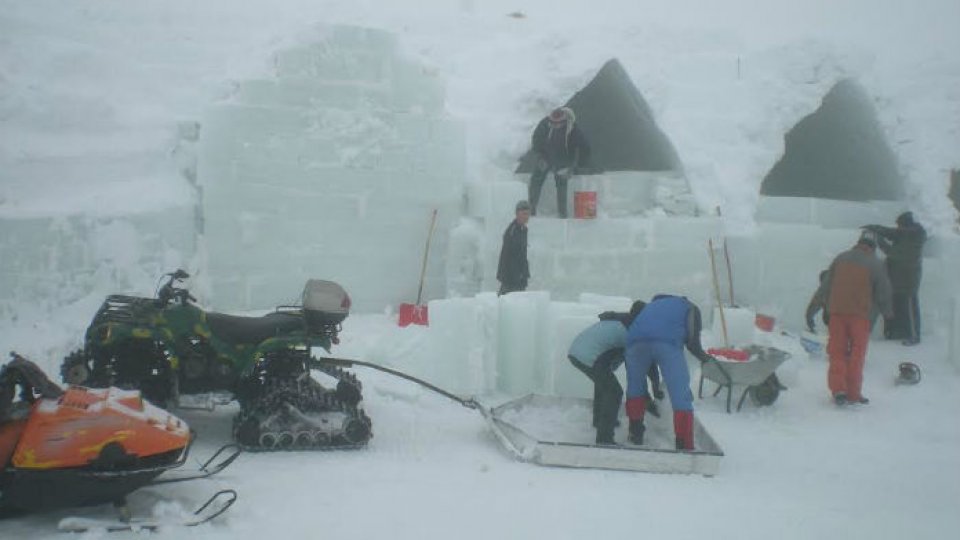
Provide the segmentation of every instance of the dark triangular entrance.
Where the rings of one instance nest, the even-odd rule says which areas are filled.
[[[824,98],[822,105],[812,114],[804,118],[785,135],[785,154],[764,179],[761,189],[761,195],[787,197],[805,197],[857,201],[889,200],[894,201],[903,199],[903,182],[898,170],[897,159],[888,144],[876,117],[876,112],[867,94],[853,80],[843,80],[836,84]]]
[[[580,174],[587,174],[606,171],[659,171],[680,170],[680,163],[673,145],[656,124],[649,107],[618,60],[612,58],[601,69],[588,85],[578,92],[565,104],[575,112],[577,123],[591,147],[591,155]],[[529,151],[521,160],[516,172],[527,173],[532,172],[535,158]]]

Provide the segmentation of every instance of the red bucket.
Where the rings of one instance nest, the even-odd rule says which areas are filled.
[[[767,332],[772,332],[774,328],[775,322],[775,318],[767,315],[760,314],[756,314],[755,321],[755,326],[761,330]]]
[[[578,219],[592,219],[596,218],[597,202],[597,193],[594,191],[578,191],[574,193],[574,216]]]

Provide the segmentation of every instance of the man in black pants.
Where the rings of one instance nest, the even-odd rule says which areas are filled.
[[[594,383],[593,424],[597,431],[596,444],[614,444],[614,430],[617,423],[618,412],[623,396],[623,390],[614,372],[623,362],[624,349],[627,327],[646,304],[637,300],[633,305],[629,313],[606,312],[599,315],[600,321],[583,330],[574,340],[568,352],[568,358],[573,366],[585,374]],[[659,386],[659,371],[652,370],[649,374],[655,394],[659,399],[664,396]],[[653,415],[660,416],[656,406],[652,401],[649,409]]]
[[[557,189],[558,216],[562,218],[567,218],[567,185],[577,167],[586,161],[589,149],[586,139],[575,122],[574,112],[569,107],[557,108],[540,121],[532,135],[532,147],[537,158],[529,185],[529,199],[532,209],[532,214],[535,215],[543,184],[548,174],[553,171]]]
[[[922,273],[923,246],[927,238],[926,230],[915,221],[911,212],[903,212],[896,220],[897,227],[893,228],[877,225],[867,225],[862,228],[875,232],[878,236],[878,246],[886,256],[887,269],[892,288],[893,318],[885,321],[884,334],[887,339],[902,339],[903,345],[914,345],[920,343],[920,313],[918,301],[918,294]]]
[[[502,295],[512,292],[525,290],[530,276],[527,254],[527,224],[531,215],[530,206],[527,201],[519,201],[515,208],[515,218],[504,232],[497,273],[497,279],[501,284],[498,295]]]

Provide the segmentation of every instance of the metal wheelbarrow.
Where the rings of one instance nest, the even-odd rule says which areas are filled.
[[[737,408],[739,413],[748,393],[755,405],[762,406],[771,405],[778,398],[780,391],[786,389],[776,377],[775,370],[790,357],[789,353],[775,348],[752,345],[743,350],[750,355],[746,361],[736,361],[719,358],[702,364],[698,393],[698,397],[702,399],[704,378],[718,385],[713,395],[716,396],[723,388],[727,389],[726,408],[730,414],[733,386],[744,386]]]

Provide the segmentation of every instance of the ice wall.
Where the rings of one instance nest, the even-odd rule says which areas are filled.
[[[0,219],[0,228],[4,233],[0,238],[0,309],[21,303],[34,305],[41,303],[57,306],[71,303],[95,290],[112,287],[108,292],[149,294],[153,292],[151,285],[163,273],[181,266],[188,268],[194,245],[192,209],[171,209],[163,212],[108,218],[94,218],[86,216],[67,216],[55,218]],[[183,228],[168,225],[184,221],[191,225]]]
[[[764,222],[791,224],[818,225],[827,229],[856,228],[868,224],[881,224],[893,226],[898,215],[908,209],[905,203],[889,201],[878,201],[862,202],[805,197],[784,197],[762,196],[759,200],[755,217],[762,227]]]
[[[597,315],[605,310],[628,311],[633,300],[627,297],[583,294],[573,301],[558,301],[544,290],[509,294],[498,298],[494,293],[483,293],[472,297],[430,301],[431,326],[400,330],[379,347],[386,353],[375,359],[426,379],[442,388],[464,396],[497,394],[522,395],[530,393],[591,398],[593,391],[592,382],[569,363],[567,355],[570,345],[579,333],[598,320]],[[797,339],[759,331],[753,326],[752,311],[742,310],[752,316],[735,331],[741,336],[739,344],[756,343],[776,346],[789,351],[799,363],[807,357]],[[706,330],[702,336],[705,346],[719,345],[717,333]],[[410,335],[417,338],[417,353],[405,356],[396,352],[408,349]],[[731,328],[737,326],[735,314],[731,314]],[[696,362],[691,358],[692,374],[696,375]],[[780,371],[787,378],[792,370],[785,368]],[[626,376],[622,369],[616,374],[622,379]]]
[[[659,293],[682,294],[701,306],[709,326],[716,303],[708,244],[712,241],[721,302],[750,307],[758,312],[775,317],[783,327],[799,331],[804,325],[804,311],[813,292],[817,289],[820,270],[826,269],[837,254],[853,246],[860,234],[859,226],[869,223],[892,224],[896,215],[903,210],[899,203],[861,203],[798,198],[766,198],[779,206],[766,207],[770,221],[760,221],[752,231],[728,230],[722,218],[669,216],[655,210],[644,217],[581,219],[532,218],[528,226],[528,257],[532,274],[528,290],[549,292],[553,300],[574,301],[582,292],[645,299]],[[513,204],[526,193],[524,183],[503,181],[469,185],[468,192],[468,217],[450,246],[458,265],[449,282],[459,284],[452,294],[462,296],[497,290],[496,271],[503,231],[513,218]],[[960,237],[954,234],[932,235],[926,249],[920,301],[926,332],[936,332],[952,323],[952,295],[960,292],[960,286],[952,276],[960,260]],[[732,276],[730,280],[726,260],[729,256]]]
[[[399,55],[395,38],[387,32],[349,27],[320,28],[312,42],[276,53],[272,77],[240,81],[231,100],[211,106],[204,115],[199,157],[199,178],[203,187],[204,239],[208,260],[212,303],[220,310],[264,308],[295,300],[307,277],[337,280],[349,291],[357,310],[378,311],[401,302],[415,302],[422,258],[433,208],[439,212],[425,284],[425,299],[443,295],[448,232],[459,216],[464,174],[464,135],[462,125],[444,112],[444,89],[438,77]]]
[[[628,298],[597,295],[584,295],[575,302],[557,302],[548,293],[540,291],[510,294],[499,298],[494,293],[484,293],[473,297],[430,301],[431,323],[423,335],[424,358],[444,358],[442,365],[408,366],[442,387],[464,395],[498,392],[519,395],[531,392],[592,397],[592,386],[582,374],[570,365],[566,355],[570,345],[578,333],[597,320],[596,315],[609,309],[627,311],[632,301]]]
[[[691,216],[697,215],[698,209],[686,179],[680,171],[622,171],[590,175],[574,176],[569,182],[566,196],[568,215],[574,216],[576,192],[595,192],[597,215],[601,217],[625,217],[642,215],[651,211],[662,211],[670,215]],[[551,174],[543,184],[537,211],[537,215],[556,217],[558,213],[556,182]],[[529,174],[517,174],[514,179],[524,185],[524,199],[529,181]]]

